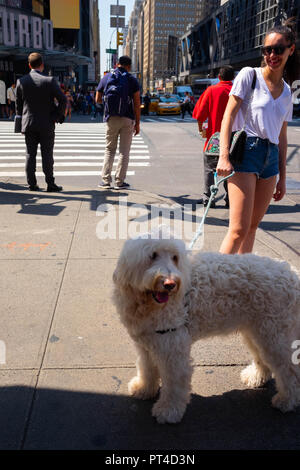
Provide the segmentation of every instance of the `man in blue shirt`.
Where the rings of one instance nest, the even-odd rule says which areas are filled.
[[[111,188],[111,174],[119,137],[120,137],[119,154],[119,159],[115,175],[115,182],[114,189],[124,189],[130,186],[125,180],[128,166],[130,149],[133,135],[137,135],[140,130],[140,89],[139,84],[135,77],[129,73],[131,68],[131,59],[127,56],[121,56],[117,64],[117,69],[112,72],[105,75],[100,82],[97,88],[96,95],[96,102],[101,104],[104,100],[104,122],[106,122],[106,144],[103,169],[102,172],[102,181],[98,186],[105,189]],[[120,97],[125,91],[126,95],[126,105],[122,104],[125,100],[117,107],[109,106],[109,95],[112,96],[114,92],[113,88],[119,88]],[[110,85],[114,79],[116,87]],[[117,99],[117,95],[111,100]]]

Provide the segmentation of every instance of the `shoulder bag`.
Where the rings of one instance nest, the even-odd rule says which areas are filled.
[[[245,129],[251,102],[252,102],[256,81],[256,72],[253,68],[254,74],[252,83],[251,88],[252,89],[247,108],[244,124],[242,129],[232,133],[231,137],[230,152],[229,159],[232,164],[240,164],[243,159],[245,146],[247,135]],[[215,132],[210,138],[206,146],[205,155],[209,157],[219,157],[220,153],[220,132]]]

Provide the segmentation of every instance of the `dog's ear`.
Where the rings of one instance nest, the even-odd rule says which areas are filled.
[[[119,275],[120,272],[119,267],[119,263],[118,263],[113,273],[112,280],[113,278],[113,282],[117,285],[120,284],[119,279],[120,276]]]
[[[138,267],[140,263],[140,258],[142,258],[142,252],[140,251],[138,241],[129,239],[124,244],[121,252],[115,269],[113,275],[113,281],[116,286],[123,287],[129,286],[134,280]]]
[[[114,283],[117,284],[118,281],[117,270],[116,268],[114,272],[113,271],[113,276],[112,278]]]
[[[128,275],[128,267],[126,262],[125,261],[124,256],[121,256],[118,261],[117,265],[113,273],[112,279],[113,279],[114,284],[118,287],[123,287],[129,284]]]

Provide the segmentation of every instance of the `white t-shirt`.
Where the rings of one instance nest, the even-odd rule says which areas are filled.
[[[284,122],[292,120],[293,108],[291,90],[288,84],[284,80],[284,87],[280,96],[276,99],[273,98],[264,79],[261,68],[255,68],[257,77],[253,98],[248,112],[245,129],[248,136],[255,136],[264,139],[268,139],[273,143],[278,144],[280,131]],[[242,129],[245,121],[246,112],[252,88],[251,87],[254,74],[252,67],[245,67],[239,73],[235,79],[229,95],[234,95],[242,99],[243,101],[233,124],[233,131]]]
[[[7,89],[7,99],[9,99],[11,101],[15,102],[16,100],[16,89],[11,87]]]

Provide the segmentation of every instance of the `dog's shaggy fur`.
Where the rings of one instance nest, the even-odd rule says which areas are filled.
[[[175,423],[181,420],[190,399],[192,370],[190,352],[192,342],[201,338],[238,331],[242,334],[253,356],[253,363],[244,369],[241,374],[242,382],[249,387],[259,387],[269,380],[273,372],[276,381],[277,393],[272,400],[273,406],[285,412],[292,410],[300,403],[300,366],[292,363],[292,342],[300,338],[300,280],[298,274],[286,263],[251,254],[241,255],[224,255],[217,253],[200,253],[190,257],[186,251],[184,243],[178,240],[155,240],[150,238],[125,241],[113,278],[115,285],[113,299],[121,318],[138,350],[137,375],[129,382],[129,392],[135,397],[143,399],[155,397],[161,385],[158,401],[154,404],[152,413],[160,423]]]

